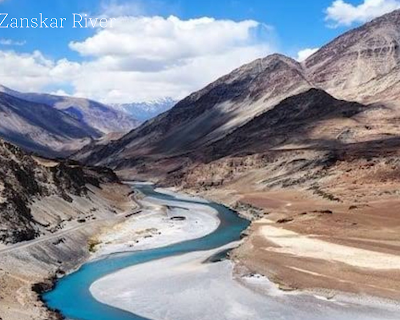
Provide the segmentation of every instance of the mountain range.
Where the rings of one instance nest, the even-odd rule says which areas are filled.
[[[1,86],[0,87],[0,91],[12,96],[31,102],[49,105],[55,109],[62,111],[73,117],[84,125],[89,126],[96,130],[101,134],[106,134],[116,132],[126,132],[139,125],[139,121],[125,112],[116,110],[107,105],[94,101],[86,99],[67,96],[60,96],[48,94],[34,93],[23,93]]]
[[[301,63],[281,54],[273,54],[242,66],[176,103],[170,99],[143,104],[105,105],[89,100],[34,93],[21,93],[4,87],[0,87],[0,251],[2,255],[0,273],[5,292],[0,297],[0,310],[17,314],[12,319],[18,319],[34,306],[34,313],[26,313],[26,318],[60,319],[59,315],[44,310],[37,294],[52,287],[54,278],[79,267],[98,242],[97,235],[105,230],[132,234],[131,218],[135,221],[142,207],[133,202],[143,197],[119,182],[119,178],[153,181],[162,186],[174,187],[226,205],[251,220],[257,220],[243,233],[244,239],[229,254],[236,277],[261,289],[264,275],[282,290],[298,290],[340,302],[340,292],[359,294],[369,306],[374,306],[373,296],[400,301],[400,276],[393,263],[398,261],[400,246],[399,196],[400,190],[400,9],[339,36]],[[50,160],[45,157],[70,158]],[[119,225],[128,221],[128,227]]]
[[[398,126],[392,119],[399,117],[399,75],[400,11],[394,11],[346,33],[324,46],[302,63],[280,54],[271,55],[243,66],[180,101],[170,110],[134,129],[120,139],[95,150],[80,159],[92,164],[106,164],[118,169],[164,176],[171,172],[184,171],[198,164],[237,154],[245,149],[247,154],[266,152],[278,148],[309,148],[313,146],[342,147],[348,144],[389,138],[398,133]],[[291,137],[289,127],[285,129],[283,123],[289,123],[295,128],[298,134]],[[263,133],[263,139],[258,139],[258,130]],[[254,140],[248,137],[250,127]],[[356,108],[352,101],[360,103]],[[335,110],[339,104],[342,111]],[[154,168],[162,172],[154,173]],[[271,127],[265,129],[264,123]]]
[[[27,150],[51,157],[67,156],[92,142],[110,135],[123,134],[138,126],[140,122],[125,112],[117,110],[109,106],[87,99],[36,93],[22,93],[0,85],[0,109],[3,115],[0,127],[0,136],[10,142],[22,147]]]
[[[21,147],[28,151],[36,152],[42,154],[53,157],[55,156],[68,155],[70,151],[79,149],[88,143],[93,139],[101,137],[101,133],[89,126],[82,123],[75,118],[66,113],[61,112],[46,104],[40,103],[33,103],[4,93],[0,93],[0,137]]]

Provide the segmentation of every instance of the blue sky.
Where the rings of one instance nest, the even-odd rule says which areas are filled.
[[[183,19],[197,18],[206,16],[218,19],[231,19],[237,21],[251,19],[262,22],[274,27],[279,43],[280,51],[290,54],[305,47],[315,47],[323,44],[343,32],[347,27],[335,28],[327,28],[325,18],[324,10],[331,5],[332,0],[308,0],[304,1],[290,0],[283,1],[269,0],[204,0],[200,1],[184,0],[146,1],[117,1],[79,0],[4,0],[1,6],[1,11],[16,17],[34,17],[40,12],[49,17],[71,17],[72,13],[89,12],[95,14],[100,13],[106,4],[127,5],[137,4],[132,13],[148,15],[160,15],[166,17],[170,15],[175,15]],[[65,57],[79,59],[79,55],[68,49],[69,41],[83,39],[92,33],[92,30],[66,28],[62,30],[8,29],[0,30],[0,36],[17,41],[26,41],[24,48],[18,48],[26,51],[39,49],[55,58]],[[361,1],[347,1],[356,4]]]
[[[347,30],[384,13],[400,7],[399,0],[273,0],[204,0],[200,1],[180,0],[34,0],[0,0],[0,12],[9,13],[9,17],[37,17],[40,12],[46,17],[67,18],[66,28],[62,29],[0,29],[0,76],[3,84],[25,91],[42,91],[83,96],[107,102],[125,102],[157,99],[166,96],[181,98],[243,63],[274,52],[279,52],[296,58],[299,51],[318,48]],[[72,13],[86,13],[92,17],[104,16],[117,18],[114,29],[72,29]]]

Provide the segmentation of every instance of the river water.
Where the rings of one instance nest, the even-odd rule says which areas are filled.
[[[149,320],[137,315],[98,302],[91,294],[90,288],[95,281],[100,287],[108,275],[112,280],[102,290],[105,302],[155,319],[196,320],[222,319],[227,320],[358,320],[398,320],[398,308],[388,308],[386,304],[370,304],[371,300],[362,301],[364,297],[360,295],[355,302],[329,301],[309,295],[295,292],[291,294],[278,293],[260,294],[240,284],[232,278],[232,271],[226,261],[212,264],[212,260],[220,260],[218,254],[208,259],[209,264],[202,269],[198,267],[189,271],[174,267],[176,259],[192,261],[193,256],[202,255],[207,251],[220,248],[240,239],[241,232],[248,227],[249,222],[241,218],[234,212],[221,205],[176,197],[172,195],[156,192],[151,185],[135,184],[135,188],[140,190],[145,196],[156,198],[160,202],[180,204],[192,203],[210,206],[217,211],[221,223],[214,232],[201,238],[159,248],[134,252],[109,255],[102,259],[86,263],[77,271],[61,279],[53,291],[44,294],[43,298],[49,307],[59,310],[67,319],[82,320]],[[122,303],[129,297],[129,305]],[[165,297],[166,288],[172,289]]]
[[[89,290],[92,283],[105,276],[127,267],[140,264],[154,260],[196,251],[208,250],[218,248],[235,241],[239,240],[241,234],[249,225],[248,221],[239,217],[236,213],[221,205],[214,203],[201,203],[202,205],[208,205],[218,211],[218,217],[221,222],[218,228],[212,233],[202,238],[183,242],[176,244],[160,248],[134,252],[117,254],[110,255],[103,259],[90,262],[84,265],[77,271],[59,280],[55,288],[51,291],[43,295],[43,299],[49,307],[59,310],[63,315],[69,319],[80,320],[144,320],[145,318],[102,304],[94,299]],[[181,202],[196,203],[200,203],[194,200],[184,200],[175,198],[174,196],[156,192],[151,185],[138,184],[134,187],[140,190],[144,195],[163,200],[171,200]]]

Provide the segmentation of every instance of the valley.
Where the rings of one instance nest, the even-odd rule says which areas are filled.
[[[394,10],[344,33],[323,46],[301,62],[277,52],[243,65],[178,101],[168,98],[141,103],[113,103],[109,105],[87,99],[36,93],[24,93],[0,86],[0,320],[91,319],[101,320],[144,319],[210,319],[218,315],[217,319],[352,319],[369,320],[398,318],[400,291],[400,72],[400,10]]]
[[[154,181],[160,185],[174,187],[230,206],[254,220],[246,242],[235,251],[238,261],[252,271],[267,276],[285,290],[311,290],[328,297],[335,296],[341,292],[378,296],[384,299],[399,299],[399,275],[394,265],[398,258],[399,241],[398,232],[399,142],[398,107],[398,65],[400,61],[398,28],[400,14],[398,10],[376,19],[344,34],[326,45],[301,63],[279,54],[270,55],[239,68],[179,102],[174,108],[132,131],[120,139],[77,158],[89,164],[108,164],[122,176]],[[375,257],[376,261],[387,261],[384,265],[375,266],[372,260],[360,265],[363,256]],[[330,252],[325,256],[317,251]]]
[[[132,184],[141,194],[140,203],[145,211],[127,222],[138,234],[146,222],[158,230],[151,237],[132,242],[131,246],[124,249],[120,246],[113,249],[113,244],[104,244],[110,251],[99,251],[96,255],[108,252],[104,258],[89,262],[76,272],[60,280],[54,290],[43,296],[49,305],[60,310],[67,316],[73,318],[87,317],[105,320],[120,319],[186,319],[195,310],[196,317],[200,319],[211,317],[216,314],[222,319],[244,319],[248,317],[260,320],[278,313],[282,319],[291,319],[295,313],[297,319],[318,319],[323,316],[327,319],[345,319],[349,317],[360,319],[395,319],[394,312],[397,306],[388,304],[383,309],[379,301],[369,298],[362,302],[353,300],[349,297],[336,297],[330,301],[323,301],[309,294],[290,295],[279,291],[266,278],[252,274],[225,258],[223,252],[235,247],[242,231],[248,226],[248,222],[223,206],[196,198],[182,197],[176,193],[159,189],[153,190],[151,185]],[[168,217],[179,216],[187,217],[183,221],[171,220],[179,229],[175,230],[167,225],[172,223]],[[152,222],[154,214],[163,216],[161,225]],[[156,213],[155,204],[167,208],[165,212]],[[152,277],[147,277],[148,271],[152,269]],[[170,235],[174,235],[175,241],[170,242]],[[111,254],[115,252],[125,252],[124,254]],[[65,299],[72,296],[80,299]]]

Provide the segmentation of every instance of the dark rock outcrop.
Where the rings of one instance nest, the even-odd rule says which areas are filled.
[[[110,169],[102,168],[85,168],[76,163],[64,162],[55,162],[44,159],[36,158],[25,153],[17,147],[6,142],[0,140],[0,242],[6,243],[14,243],[32,239],[39,235],[38,230],[39,223],[35,221],[31,214],[30,205],[32,201],[51,196],[56,196],[66,201],[72,202],[71,195],[86,197],[88,192],[86,184],[91,184],[100,188],[100,183],[107,182],[117,182],[118,178]]]

